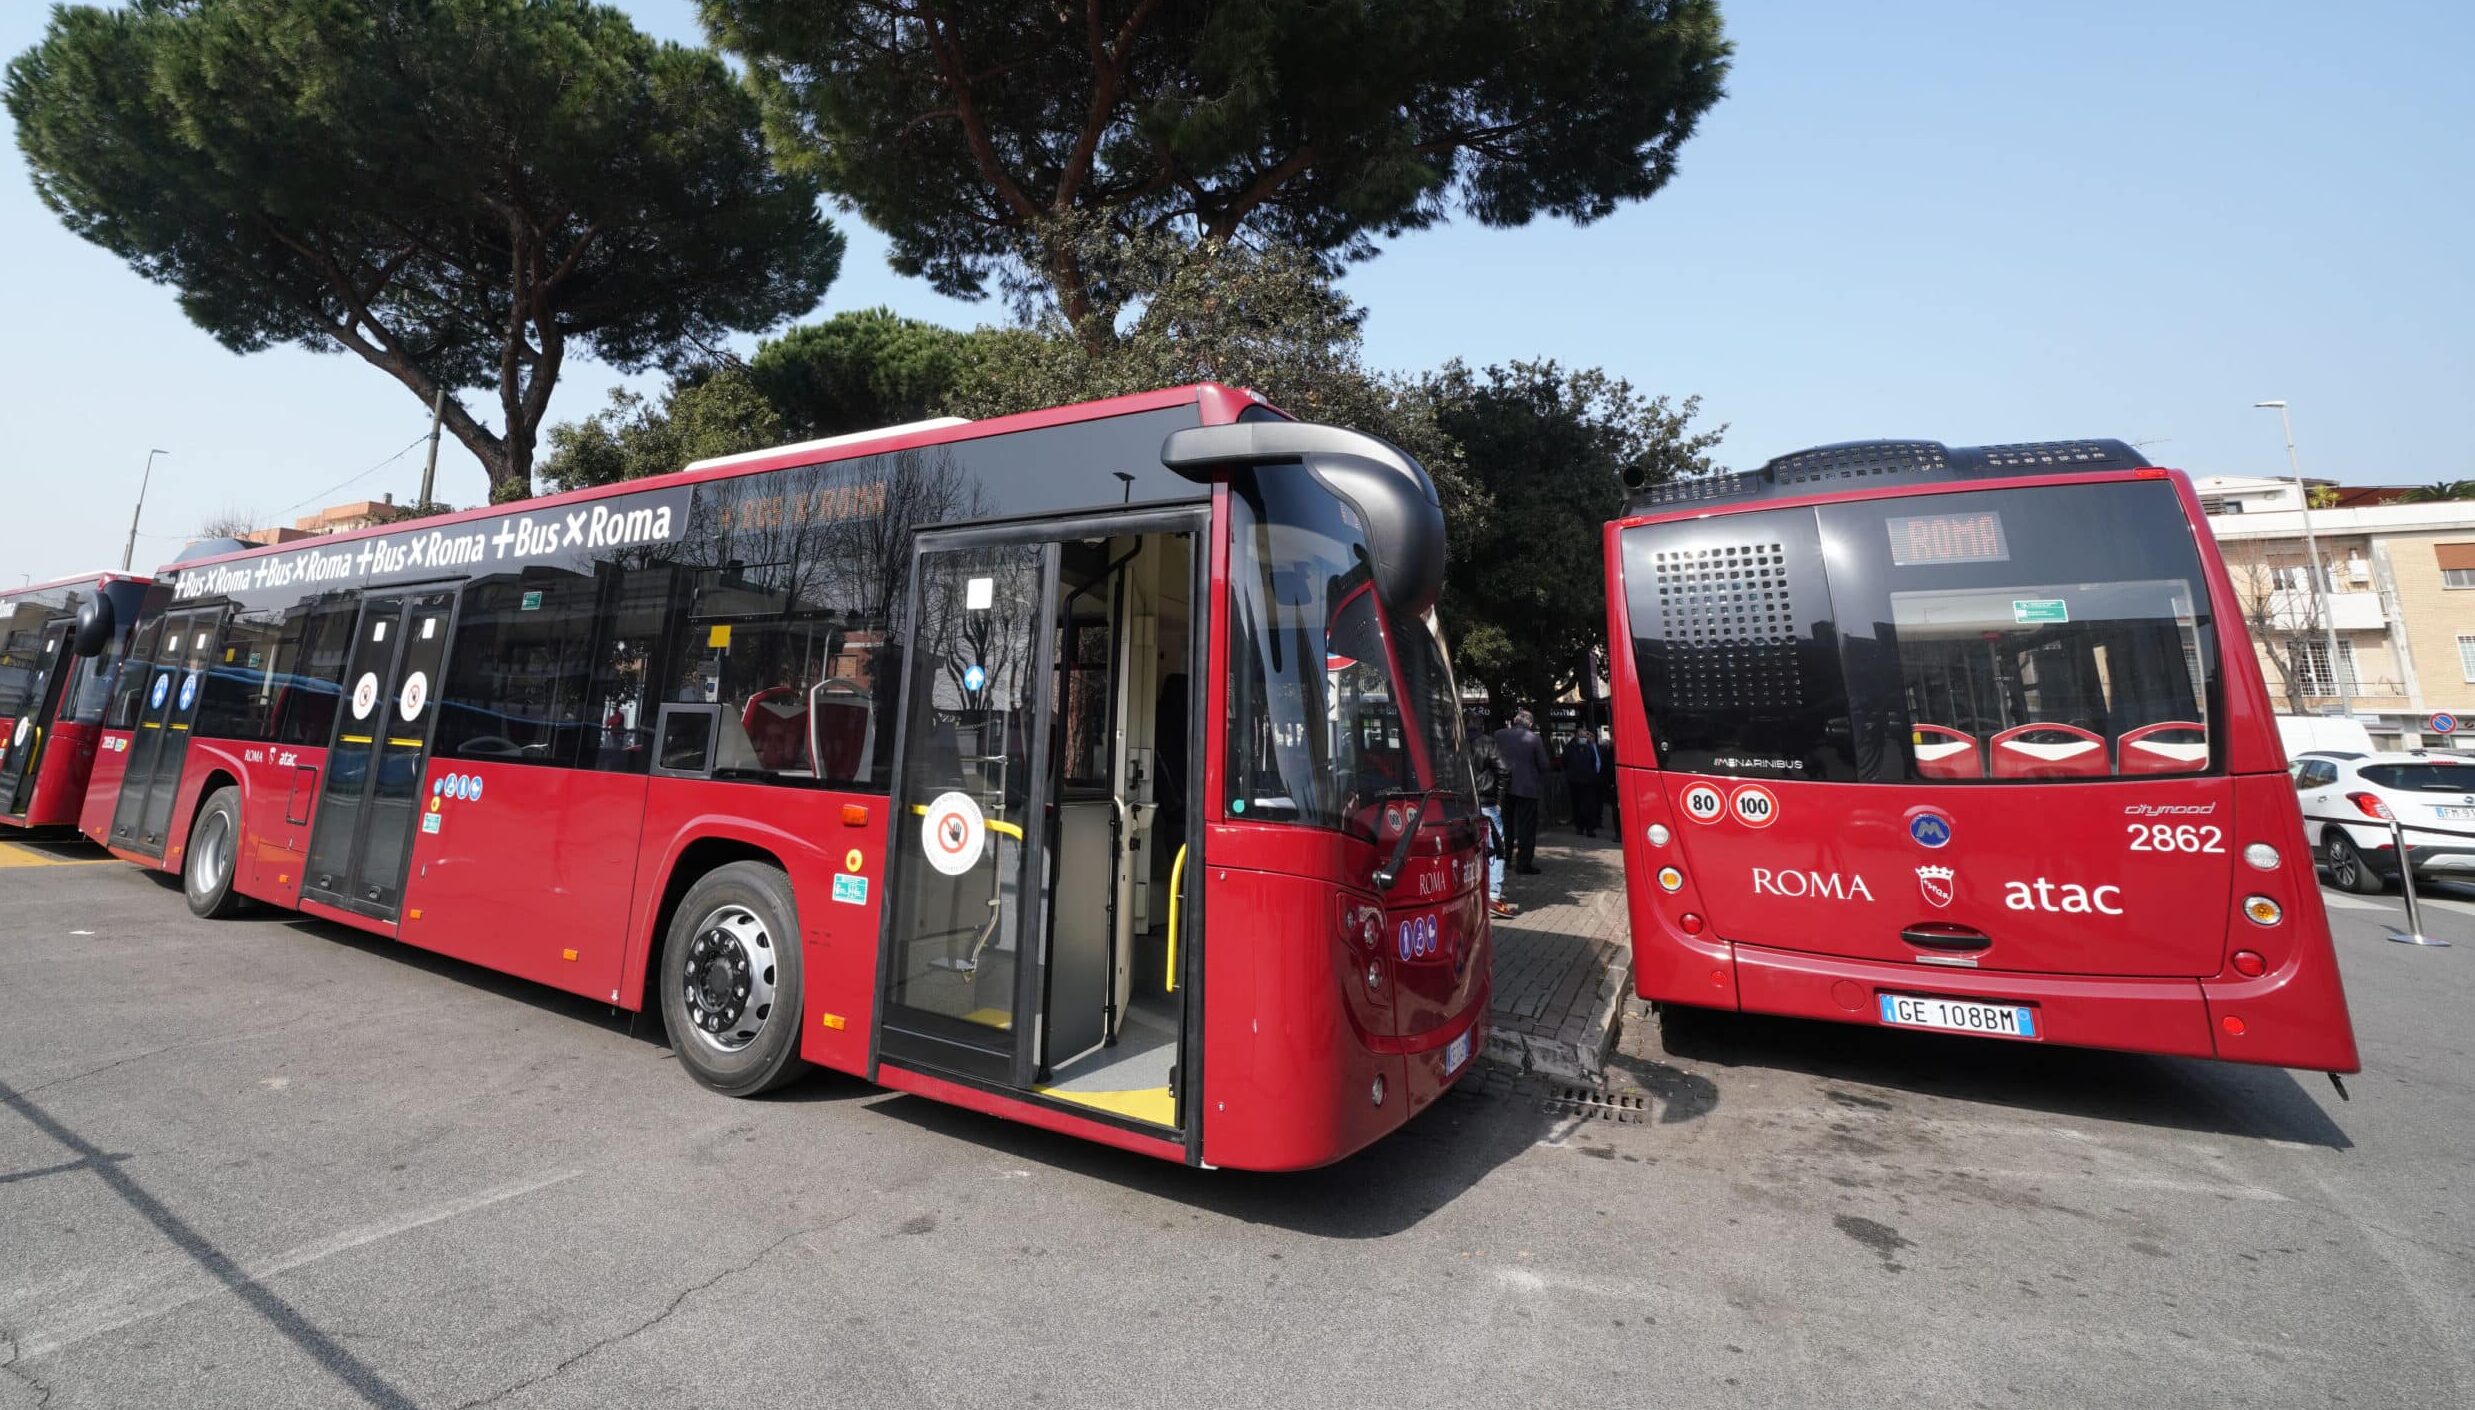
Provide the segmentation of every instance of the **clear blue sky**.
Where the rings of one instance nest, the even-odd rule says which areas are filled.
[[[1391,368],[1543,356],[1608,367],[1649,390],[1703,395],[1707,417],[1731,425],[1722,458],[1741,467],[1807,444],[1882,434],[1964,442],[2097,434],[2147,441],[2153,458],[2207,474],[2282,470],[2275,418],[2252,401],[2290,398],[2306,471],[2364,483],[2475,477],[2468,420],[2475,401],[2475,91],[2475,8],[2458,3],[1750,4],[1726,12],[1739,49],[1734,79],[1665,195],[1592,227],[1486,231],[1467,224],[1407,237],[1345,281],[1369,312],[1369,360]],[[185,323],[168,293],[67,234],[33,198],[11,137],[0,197],[0,393],[8,430],[0,458],[0,583],[117,563],[145,452],[163,447],[137,563],[160,563],[206,516],[229,507],[266,522],[339,499],[416,491],[418,453],[328,494],[426,430],[425,408],[358,359],[287,350],[236,358]],[[877,303],[959,325],[1001,317],[996,307],[956,305],[884,269],[882,242],[846,216],[851,258],[820,313]],[[692,0],[621,0],[655,34],[697,40]],[[615,374],[573,366],[553,405],[560,420],[596,409]],[[12,0],[0,7],[0,51],[19,52],[40,36],[43,6]],[[479,468],[449,440],[440,496],[463,504],[484,497]]]

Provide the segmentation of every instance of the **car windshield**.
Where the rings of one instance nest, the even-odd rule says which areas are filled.
[[[1352,508],[1291,466],[1239,478],[1232,496],[1230,711],[1227,808],[1234,818],[1331,826],[1366,836],[1376,836],[1383,801],[1443,790],[1441,816],[1468,811],[1469,795],[1456,688],[1432,618],[1397,619],[1384,608],[1373,586],[1372,562],[1363,526]]]
[[[2413,763],[2367,765],[2359,767],[2358,772],[2363,781],[2376,787],[2406,792],[2475,793],[2475,764],[2448,762],[2419,762]]]

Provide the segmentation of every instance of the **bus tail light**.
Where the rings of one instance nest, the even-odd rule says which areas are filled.
[[[2386,803],[2376,795],[2369,792],[2358,791],[2347,795],[2348,800],[2364,815],[2383,822],[2389,821],[2392,815]]]
[[[1704,931],[1705,923],[1698,914],[1687,912],[1679,917],[1679,926],[1688,936],[1698,936]]]
[[[2239,974],[2245,977],[2258,977],[2265,973],[2267,966],[2265,958],[2257,952],[2246,950],[2237,950],[2231,957],[2232,968]]]
[[[2246,899],[2243,905],[2244,915],[2255,924],[2263,926],[2274,926],[2282,920],[2282,909],[2277,902],[2267,896],[2253,895]]]
[[[2242,852],[2246,863],[2261,871],[2275,871],[2280,864],[2281,858],[2275,847],[2265,843],[2256,842],[2246,846]]]

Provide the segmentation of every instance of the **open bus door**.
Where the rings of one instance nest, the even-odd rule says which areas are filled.
[[[68,645],[75,624],[65,619],[44,631],[35,670],[22,711],[10,726],[8,735],[0,741],[0,816],[23,819],[35,794],[43,748],[50,736],[74,663]]]
[[[1196,830],[1158,815],[1164,800],[1183,810],[1202,795],[1193,777],[1165,780],[1161,769],[1194,770],[1198,752],[1159,731],[1187,728],[1201,632],[1195,627],[1204,511],[1178,508],[1034,525],[921,533],[915,541],[880,993],[879,1061],[1099,1112],[1154,1128],[1180,1129],[1190,1021],[1175,943],[1176,887],[1200,881],[1163,848]]]

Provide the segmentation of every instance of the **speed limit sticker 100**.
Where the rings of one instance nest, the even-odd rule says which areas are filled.
[[[1748,784],[1738,787],[1731,796],[1730,808],[1739,823],[1751,828],[1766,828],[1776,819],[1778,808],[1776,797],[1767,788],[1757,784]]]

